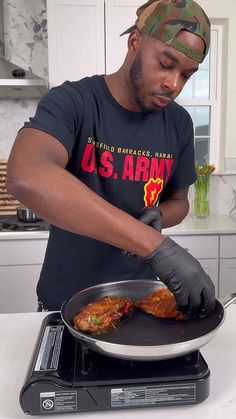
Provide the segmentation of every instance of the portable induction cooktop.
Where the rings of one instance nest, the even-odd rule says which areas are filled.
[[[107,356],[93,351],[72,336],[63,322],[59,312],[48,314],[43,321],[36,346],[31,360],[23,387],[20,394],[20,404],[25,413],[33,415],[42,415],[56,413],[65,413],[145,407],[155,407],[167,405],[179,405],[200,403],[208,397],[209,393],[210,371],[204,359],[198,350],[187,355],[172,359],[152,361],[134,361]]]

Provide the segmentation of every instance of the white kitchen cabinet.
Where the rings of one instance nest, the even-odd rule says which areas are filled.
[[[232,258],[236,259],[236,235],[221,235],[220,238],[220,257],[223,258]]]
[[[201,265],[207,274],[209,275],[215,286],[215,290],[216,296],[219,296],[219,292],[218,273],[218,259],[198,259]]]
[[[219,297],[223,297],[234,292],[235,294],[236,290],[236,259],[220,259],[220,264],[219,279],[220,277],[219,286]]]
[[[25,265],[29,264],[29,263],[33,265],[42,263],[44,257],[47,240],[45,238],[39,239],[31,239],[30,236],[31,233],[25,233],[26,238],[28,234],[28,238],[24,239],[18,239],[0,240],[0,266],[15,265]],[[13,232],[8,234],[14,234]]]
[[[105,7],[106,11],[105,18],[105,30],[106,52],[106,74],[109,74],[113,72],[117,71],[123,62],[127,51],[127,45],[128,35],[120,36],[122,33],[134,24],[137,17],[136,15],[136,11],[139,6],[145,2],[142,0],[105,0]]]
[[[30,239],[30,233],[25,233],[25,239],[14,239],[14,233],[8,233],[12,236],[9,240],[1,240],[1,234],[0,237],[0,313],[27,312],[37,311],[37,306],[36,287],[43,262],[47,243],[47,236],[35,239]]]
[[[132,25],[136,19],[136,10],[143,2],[143,0],[47,0],[48,31],[49,82],[50,87],[60,84],[66,80],[78,80],[84,77],[96,74],[108,74],[118,70],[124,60],[127,50],[127,35],[120,37],[121,33]]]
[[[37,311],[37,303],[36,288],[40,273],[41,269],[41,265],[31,265],[29,264],[26,265],[0,266],[0,313],[12,313],[29,312],[33,312]]]
[[[219,295],[224,296],[233,292],[236,292],[236,235],[221,235],[220,238],[220,252],[219,275]]]
[[[60,84],[66,80],[78,80],[86,76],[105,73],[104,22],[104,0],[47,0],[47,7],[48,29],[48,47],[49,69],[49,79],[50,87]]]
[[[190,235],[192,236],[184,235],[180,235],[171,237],[177,243],[184,248],[196,258],[199,259],[218,259],[218,236],[208,235]]]

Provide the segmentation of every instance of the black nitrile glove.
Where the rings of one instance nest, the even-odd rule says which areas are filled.
[[[160,280],[172,291],[176,298],[177,306],[177,310],[184,312],[191,317],[198,314],[206,314],[213,309],[215,301],[215,288],[213,283],[210,278],[203,269],[198,261],[182,247],[169,238],[167,236],[164,241],[149,255],[143,259],[150,263],[153,270]]]
[[[141,221],[147,225],[148,225],[160,232],[162,231],[162,214],[159,208],[160,207],[152,206],[147,206],[142,209],[140,214],[139,221]]]
[[[138,219],[140,221],[147,225],[148,225],[160,232],[162,231],[162,214],[159,208],[155,206],[148,206],[146,207],[145,207],[141,210],[140,215]],[[131,258],[137,257],[137,255],[133,253],[124,250],[122,254]]]

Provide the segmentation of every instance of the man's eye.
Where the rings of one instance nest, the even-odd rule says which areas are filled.
[[[171,69],[171,66],[167,64],[162,62],[163,61],[159,61],[162,67],[166,69]]]

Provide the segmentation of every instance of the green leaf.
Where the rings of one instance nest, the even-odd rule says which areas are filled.
[[[101,325],[102,324],[102,320],[96,317],[96,315],[91,315],[90,318],[93,324],[96,325]]]

